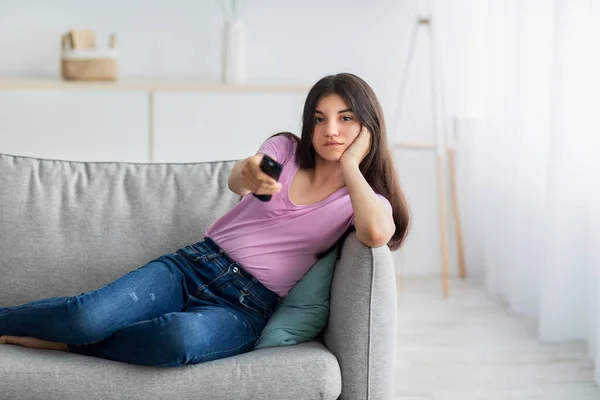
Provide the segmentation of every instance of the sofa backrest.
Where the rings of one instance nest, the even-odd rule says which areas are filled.
[[[0,154],[0,307],[12,306],[40,298],[77,295],[102,286],[161,255],[176,251],[180,247],[201,241],[208,225],[232,208],[240,199],[227,188],[227,178],[235,161],[171,164],[154,164],[99,162],[76,162],[40,159]]]

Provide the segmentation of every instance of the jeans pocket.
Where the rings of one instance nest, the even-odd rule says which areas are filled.
[[[272,313],[271,308],[267,307],[264,303],[256,298],[256,296],[249,292],[241,292],[239,299],[239,303],[245,308],[250,311],[257,313],[262,317],[269,318]]]
[[[192,245],[189,245],[177,250],[177,253],[180,254],[190,261],[194,263],[200,263],[210,261],[220,256],[220,254],[211,252],[206,252],[198,249]]]
[[[207,284],[202,285],[198,287],[194,295],[197,299],[208,299],[217,296],[222,298],[224,291],[226,291],[232,284],[231,278],[226,270],[219,273],[220,274]]]

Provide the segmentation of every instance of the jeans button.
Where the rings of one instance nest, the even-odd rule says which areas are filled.
[[[238,273],[239,269],[236,267],[234,267],[233,270],[234,273]]]

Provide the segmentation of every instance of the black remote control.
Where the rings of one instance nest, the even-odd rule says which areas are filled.
[[[259,166],[262,171],[277,181],[281,174],[283,168],[282,164],[279,163],[264,153],[260,166]],[[273,195],[260,195],[252,193],[255,197],[264,202],[270,201]]]

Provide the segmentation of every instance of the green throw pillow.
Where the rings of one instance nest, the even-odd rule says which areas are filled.
[[[318,260],[292,289],[286,297],[282,299],[263,330],[256,344],[254,349],[287,345],[293,345],[316,339],[325,327],[328,321],[331,284],[340,246],[336,246],[333,250]]]

